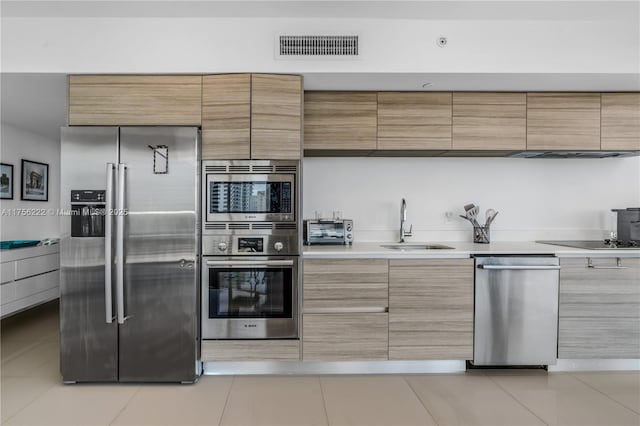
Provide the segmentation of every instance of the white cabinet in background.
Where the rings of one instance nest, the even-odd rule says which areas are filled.
[[[28,308],[41,304],[59,297],[59,269],[60,265],[58,246],[41,246],[1,252],[2,262],[0,266],[0,316],[5,317]]]

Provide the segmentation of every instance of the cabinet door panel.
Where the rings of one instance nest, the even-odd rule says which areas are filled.
[[[304,107],[304,150],[376,150],[377,120],[377,94],[373,92],[305,92]]]
[[[201,126],[202,76],[121,75],[75,75],[69,77],[69,125],[186,125]]]
[[[282,159],[299,160],[301,156],[302,118],[303,99],[302,88],[302,77],[291,75],[280,75],[252,74],[251,122],[251,159]]]
[[[602,267],[610,268],[617,266],[616,258],[592,259],[592,265],[597,268],[589,268],[587,258],[566,259],[561,259],[559,309],[559,358],[579,359],[600,358],[640,358],[640,259],[622,259],[621,264],[626,269],[595,269]]]
[[[250,159],[251,111],[251,74],[229,74],[227,75],[209,75],[203,77],[202,114],[202,159]]]
[[[219,361],[266,361],[264,360],[292,361],[300,359],[300,340],[277,339],[272,340],[202,340],[202,362]]]
[[[382,150],[434,150],[451,148],[452,104],[452,93],[446,92],[378,92],[378,142],[377,149]]]
[[[340,313],[338,314],[303,314],[303,360],[332,361],[377,360],[388,360],[388,313],[373,313],[369,314],[357,313]]]
[[[305,311],[338,308],[388,308],[388,264],[386,259],[347,259],[343,260],[333,259],[310,259],[304,261],[304,288],[303,303]]]
[[[473,296],[474,263],[472,259],[443,259],[441,260],[390,260],[389,275],[389,359],[473,359]]]
[[[601,145],[603,150],[640,150],[640,93],[602,93],[602,129],[602,143]]]
[[[600,93],[527,93],[527,150],[600,150]]]
[[[526,150],[526,93],[483,93],[453,92],[453,115],[452,146],[454,150]]]

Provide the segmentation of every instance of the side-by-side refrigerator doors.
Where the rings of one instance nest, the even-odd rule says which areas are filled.
[[[198,241],[197,221],[198,205],[198,129],[185,127],[121,127],[120,134],[119,192],[125,197],[117,202],[117,207],[123,211],[122,219],[116,218],[116,223],[122,224],[123,241],[116,251],[122,250],[124,255],[123,278],[115,294],[123,301],[119,332],[119,381],[132,381],[187,382],[196,380],[196,361],[198,353]]]
[[[61,129],[61,196],[60,201],[61,257],[60,312],[61,374],[65,382],[94,382],[118,380],[118,328],[115,319],[115,301],[111,295],[114,289],[107,276],[113,272],[113,263],[105,262],[110,256],[113,260],[113,252],[106,253],[105,248],[113,247],[114,239],[107,238],[109,234],[108,224],[102,222],[97,212],[104,208],[111,195],[108,191],[114,185],[113,166],[108,172],[107,163],[116,164],[118,159],[118,127],[74,127]],[[82,192],[73,194],[79,198],[72,200],[71,190],[78,191],[88,191],[89,196],[85,197]],[[71,212],[84,214],[73,216]],[[74,221],[74,229],[72,237],[72,221]],[[98,191],[106,191],[98,196]]]

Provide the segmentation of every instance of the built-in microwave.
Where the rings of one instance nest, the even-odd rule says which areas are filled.
[[[203,161],[203,180],[204,219],[205,223],[220,222],[295,222],[297,213],[296,192],[298,162],[288,161],[260,161],[235,160],[231,161]]]

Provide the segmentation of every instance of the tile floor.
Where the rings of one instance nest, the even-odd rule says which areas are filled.
[[[462,374],[343,376],[204,376],[197,385],[61,385],[58,369],[58,305],[53,303],[2,321],[1,352],[1,422],[8,425],[354,425],[634,425],[640,425],[640,372],[555,373],[549,374],[539,371],[507,371],[485,370]]]

